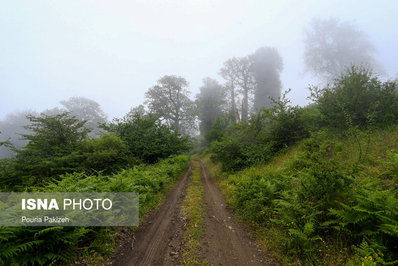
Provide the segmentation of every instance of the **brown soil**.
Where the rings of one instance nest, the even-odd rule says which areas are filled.
[[[207,208],[205,214],[205,230],[199,255],[201,259],[211,265],[272,265],[274,264],[270,258],[266,257],[254,241],[248,236],[249,230],[244,226],[236,221],[232,212],[226,208],[224,197],[210,176],[208,171],[200,161],[202,176],[202,180],[204,185]],[[167,197],[163,205],[148,218],[146,222],[137,229],[134,234],[134,244],[132,249],[130,243],[112,264],[115,265],[180,265],[181,253],[184,247],[183,238],[183,234],[186,223],[183,219],[181,213],[181,206],[185,196],[187,186],[190,181],[189,177],[192,169],[192,163],[188,170],[177,185]]]
[[[204,184],[207,207],[207,212],[205,218],[205,222],[206,228],[202,248],[202,255],[210,265],[273,265],[272,261],[260,250],[255,241],[248,237],[249,230],[236,221],[232,212],[226,208],[224,196],[215,184],[206,167],[200,162],[202,173],[202,179]]]
[[[160,208],[156,211],[135,231],[134,236],[133,245],[128,245],[124,248],[123,255],[119,256],[113,263],[113,265],[180,265],[179,261],[181,250],[183,246],[182,239],[185,224],[181,217],[181,205],[185,197],[186,188],[189,182],[189,177],[191,173],[192,163],[189,168],[176,187],[170,193]]]

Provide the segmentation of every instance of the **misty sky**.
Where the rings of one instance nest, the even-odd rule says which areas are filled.
[[[130,108],[144,102],[144,92],[162,76],[170,73],[187,78],[194,96],[198,92],[204,77],[221,79],[217,74],[224,61],[234,56],[246,56],[262,46],[275,46],[285,62],[282,77],[283,89],[292,88],[290,95],[294,104],[305,105],[308,94],[307,86],[317,82],[308,74],[303,74],[303,29],[311,19],[335,17],[343,21],[350,21],[366,33],[377,50],[377,57],[390,77],[395,77],[398,71],[398,2],[394,0],[323,1],[303,0],[298,1],[234,0],[99,0],[59,0],[55,1],[25,0],[0,0],[0,118],[4,117],[6,113],[28,109],[39,111],[57,106],[59,101],[75,96],[87,97],[98,102],[110,118],[124,116]]]

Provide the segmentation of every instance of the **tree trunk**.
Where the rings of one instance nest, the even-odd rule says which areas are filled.
[[[238,120],[236,115],[237,113],[236,105],[235,101],[234,84],[229,85],[231,86],[230,88],[231,92],[231,96],[232,112],[234,117],[234,121],[232,122],[236,123]]]
[[[248,119],[248,89],[246,88],[244,88],[244,97],[242,103],[242,121],[247,121]]]

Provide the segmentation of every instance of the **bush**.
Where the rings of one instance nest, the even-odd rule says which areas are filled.
[[[145,163],[155,163],[162,159],[168,158],[170,156],[180,154],[189,150],[190,148],[189,138],[181,135],[173,129],[173,128],[161,123],[161,121],[151,116],[141,116],[137,114],[132,117],[121,121],[117,120],[112,124],[108,126],[108,130],[118,135],[124,141],[125,141],[129,150],[130,154]]]
[[[93,251],[102,252],[95,240],[100,238],[109,243],[109,232],[98,227],[51,227],[47,228],[39,227],[0,227],[0,265],[42,265],[68,263],[75,257],[75,253],[80,247],[89,252]],[[160,194],[174,181],[178,179],[187,169],[189,162],[188,156],[179,156],[167,159],[157,164],[148,166],[137,166],[131,169],[121,171],[117,174],[109,175],[98,174],[93,176],[82,173],[67,173],[59,181],[55,180],[44,187],[38,187],[33,190],[44,192],[139,192],[139,203],[140,217],[157,205],[160,198]]]
[[[398,199],[396,193],[389,189],[384,187],[375,180],[371,178],[367,178],[358,181],[353,192],[353,202],[339,201],[340,208],[334,208],[330,210],[330,216],[336,218],[328,222],[337,230],[345,232],[358,242],[361,241],[370,240],[371,245],[379,254],[384,253],[388,255],[387,260],[398,260]],[[390,255],[395,253],[395,257]]]
[[[285,93],[280,100],[274,102],[274,106],[269,109],[263,109],[259,114],[252,116],[248,123],[243,122],[231,125],[225,132],[224,136],[213,142],[210,147],[210,152],[213,153],[212,159],[222,163],[222,169],[225,171],[236,171],[252,165],[268,161],[278,152],[291,145],[295,144],[300,140],[309,136],[309,133],[305,126],[302,116],[302,108],[295,106],[290,106]]]
[[[126,143],[121,140],[118,136],[107,134],[103,134],[101,137],[93,139],[87,139],[82,143],[81,148],[77,152],[82,154],[82,158],[81,162],[79,166],[75,168],[75,171],[88,171],[92,170],[97,171],[101,171],[105,173],[110,173],[115,172],[123,168],[130,166],[135,163],[129,158],[129,151]]]
[[[369,70],[362,67],[352,66],[346,73],[339,78],[335,80],[333,84],[323,89],[311,88],[311,94],[312,98],[318,106],[321,116],[321,121],[324,126],[342,131],[354,126],[361,128],[367,128],[372,125],[385,127],[398,122],[398,95],[396,91],[397,84],[394,82],[382,82]]]

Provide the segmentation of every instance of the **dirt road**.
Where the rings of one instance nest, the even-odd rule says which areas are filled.
[[[179,257],[183,246],[182,239],[184,223],[181,217],[181,205],[185,195],[185,191],[189,181],[189,177],[191,172],[192,164],[190,164],[189,168],[176,187],[170,193],[160,208],[148,218],[146,222],[139,227],[135,232],[134,237],[134,245],[127,247],[129,250],[124,251],[125,256],[119,258],[112,264],[117,265],[179,265]]]
[[[210,265],[272,265],[271,260],[265,256],[256,245],[255,241],[249,238],[247,229],[235,219],[231,211],[226,208],[224,197],[211,178],[209,172],[200,161],[202,176],[202,180],[205,190],[205,196],[207,208],[205,214],[205,229],[201,248],[199,252],[201,258]],[[127,254],[113,263],[116,265],[180,265],[181,253],[184,247],[183,238],[184,228],[185,222],[182,217],[181,212],[181,205],[185,197],[185,190],[190,181],[189,176],[191,171],[192,163],[187,172],[182,178],[178,185],[173,189],[166,199],[164,203],[135,233],[135,239],[133,249],[123,253]]]
[[[210,265],[271,265],[271,262],[257,246],[255,242],[248,237],[248,230],[241,224],[236,221],[233,214],[225,205],[225,200],[223,195],[215,184],[208,171],[200,161],[202,173],[202,178],[205,189],[205,196],[208,210],[205,218],[206,226],[203,242],[204,249],[203,252]]]

